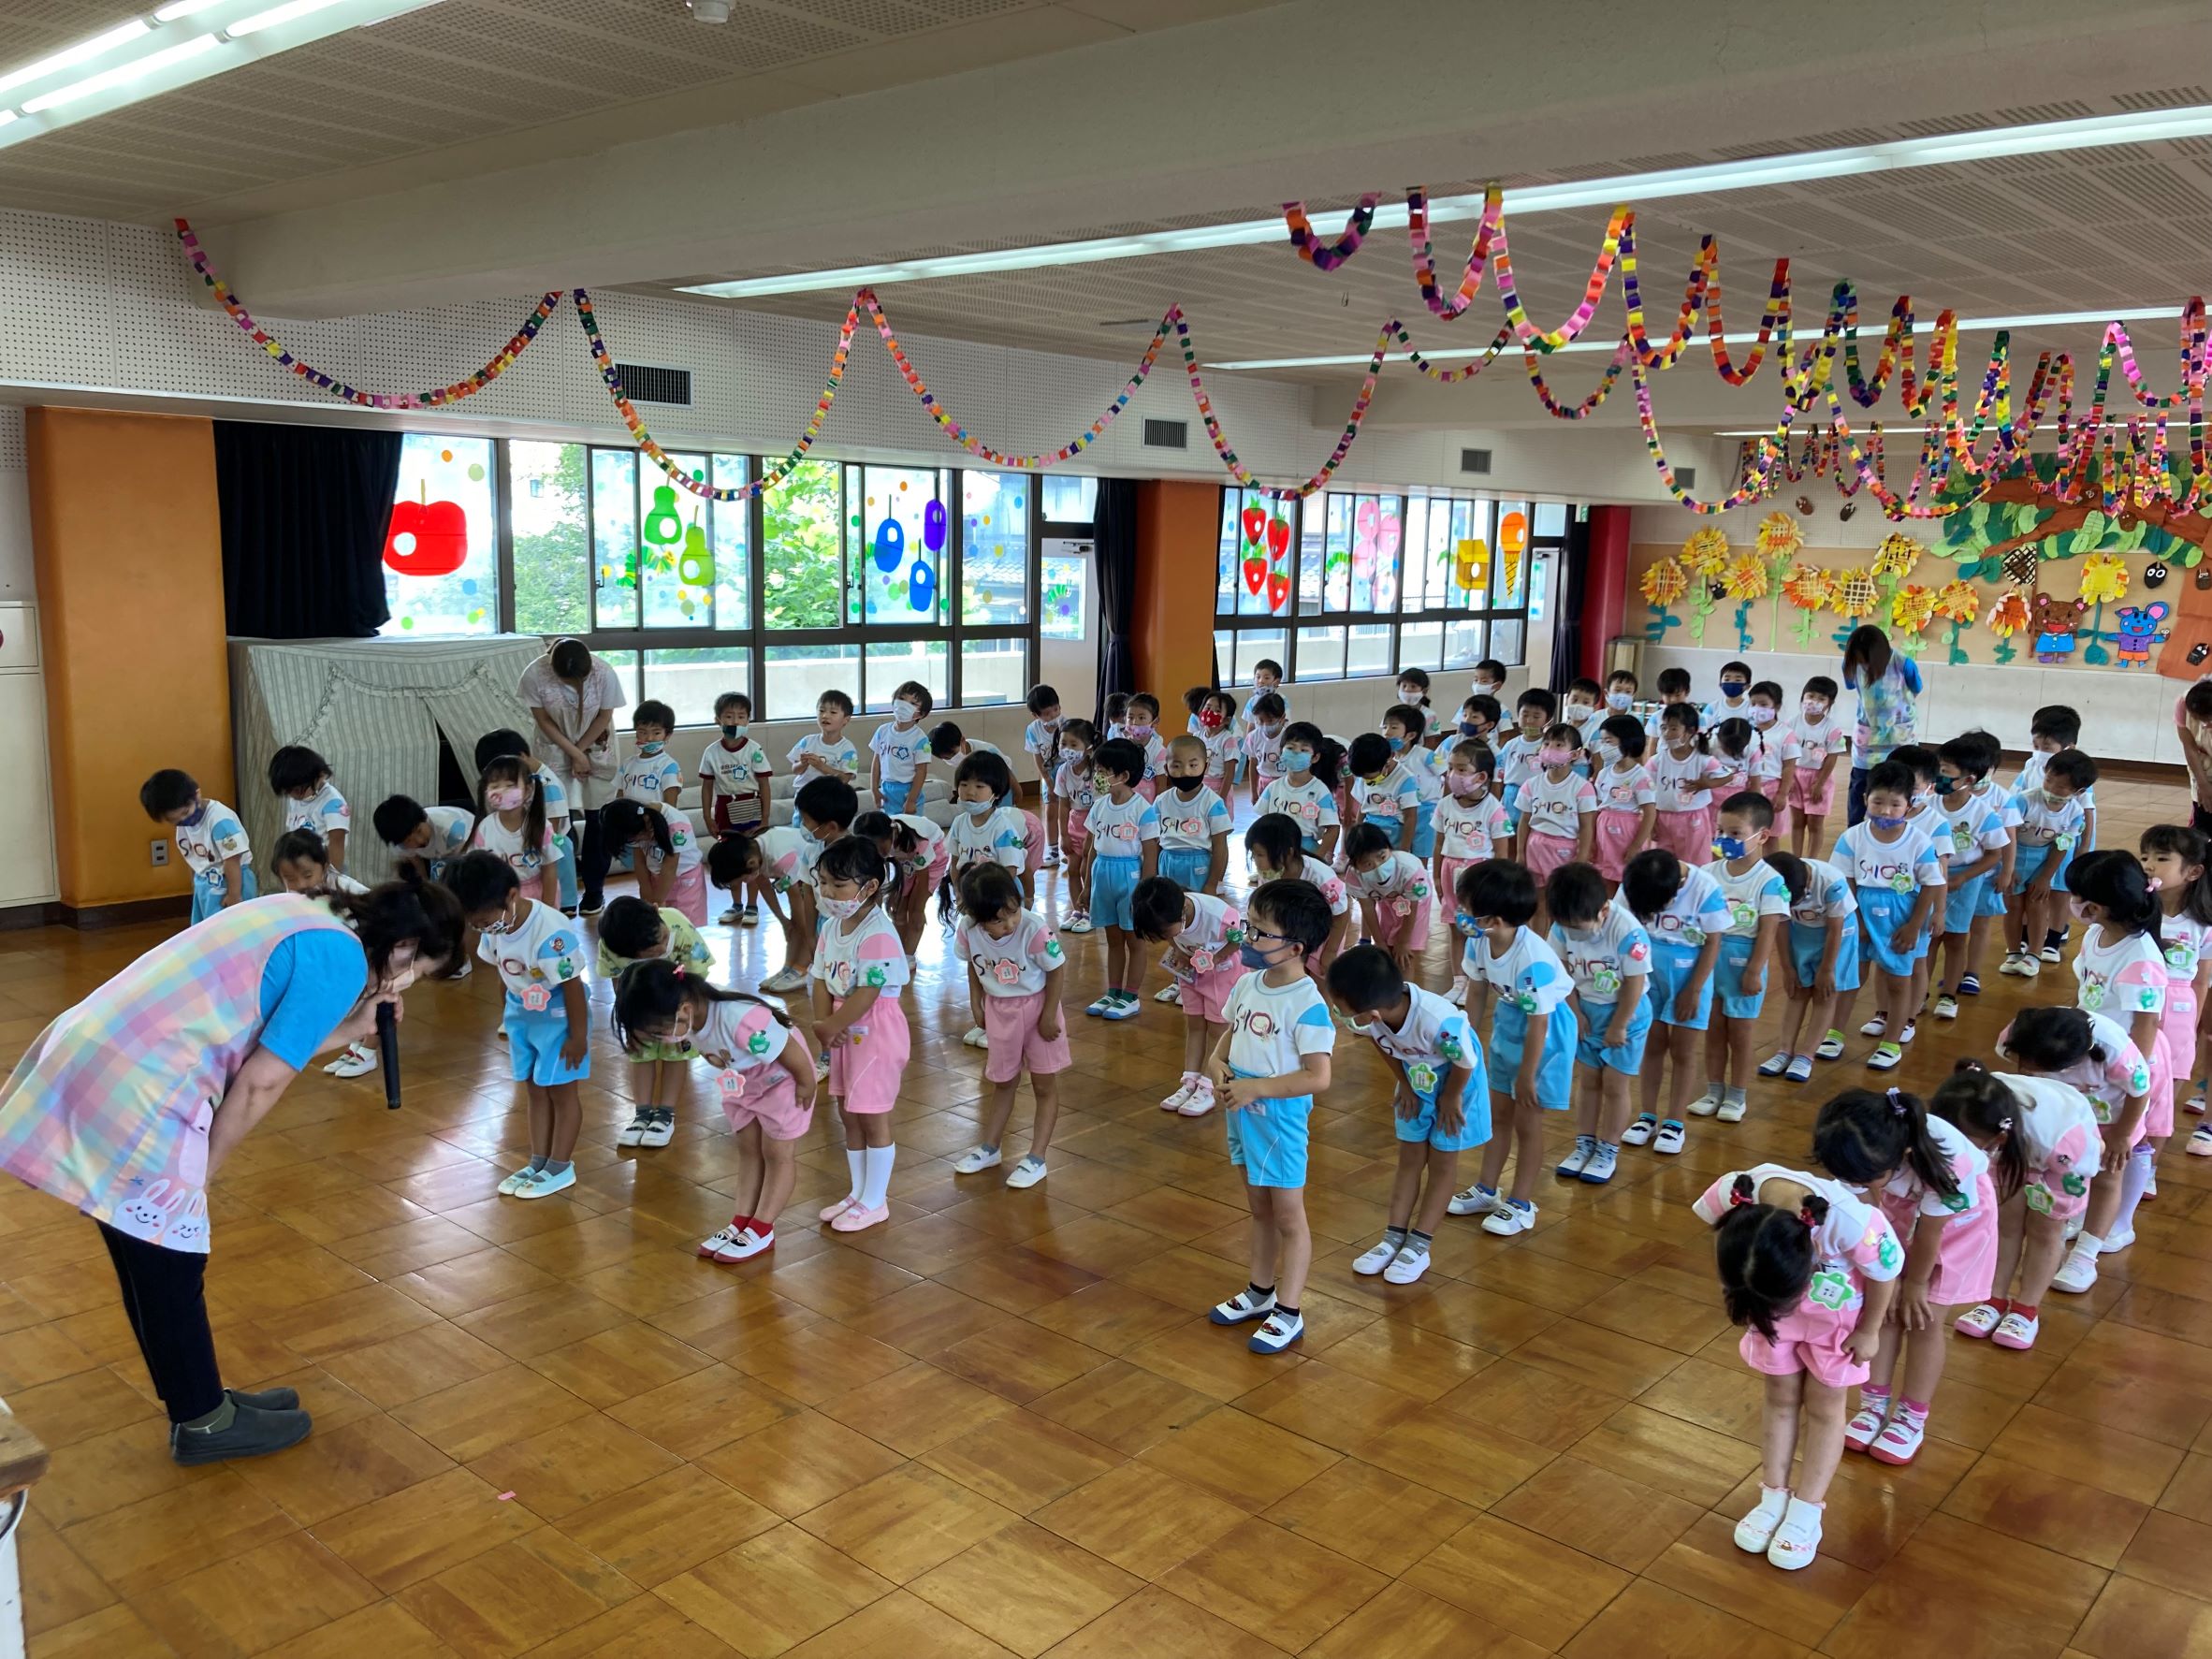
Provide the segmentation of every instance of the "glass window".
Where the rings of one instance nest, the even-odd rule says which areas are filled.
[[[839,624],[844,580],[840,521],[842,514],[842,467],[832,461],[808,460],[798,463],[776,487],[764,492],[764,561],[763,626],[769,630],[834,628]],[[814,693],[807,693],[805,710],[813,708]]]
[[[961,581],[963,623],[974,626],[1008,626],[1028,621],[1029,547],[1027,502],[1037,481],[1021,475],[966,471],[961,473],[962,502]]]
[[[496,633],[499,629],[497,523],[491,440],[406,433],[384,557],[384,572],[390,617],[380,633],[402,637]]]
[[[750,697],[750,651],[744,647],[654,649],[646,653],[645,678],[648,695],[670,704],[680,725],[711,725],[715,700],[725,691],[735,691]]]
[[[792,646],[768,646],[764,651],[765,708],[757,715],[770,720],[812,718],[822,692],[833,689],[845,691],[858,706],[861,677],[860,647],[855,643],[827,643]]]
[[[602,630],[627,630],[638,627],[638,572],[639,527],[637,517],[638,453],[596,447],[590,457],[592,531],[595,568],[593,593],[594,628]]]
[[[910,680],[918,682],[929,690],[934,703],[942,706],[949,700],[948,654],[946,643],[941,639],[869,643],[866,648],[865,677],[866,710],[888,713],[896,686]]]
[[[644,625],[649,629],[706,627],[711,623],[712,582],[708,577],[712,557],[706,502],[688,489],[677,487],[659,467],[648,467],[641,473],[639,503],[641,589]],[[671,453],[669,458],[687,475],[702,482],[706,478],[707,457]]]
[[[618,732],[629,732],[629,713],[641,699],[638,656],[636,650],[595,650],[595,654],[614,671],[623,690],[625,698],[624,708],[614,715],[614,729]]]
[[[1252,683],[1255,666],[1261,659],[1270,659],[1282,665],[1288,655],[1288,634],[1283,629],[1244,631],[1237,635],[1233,680],[1241,684]]]
[[[1497,531],[1492,541],[1491,607],[1497,610],[1519,609],[1526,604],[1530,559],[1528,502],[1498,502]],[[1500,651],[1500,660],[1510,662],[1519,661]]]
[[[516,628],[521,632],[546,634],[582,634],[591,629],[589,546],[586,521],[585,445],[513,440],[508,444]]]
[[[1446,624],[1444,667],[1448,668],[1469,667],[1488,655],[1488,624],[1482,621],[1455,621]]]
[[[1295,538],[1295,506],[1272,502],[1257,491],[1225,491],[1221,563],[1217,573],[1218,614],[1266,617],[1278,614],[1288,605],[1292,542]],[[1254,528],[1260,532],[1256,541],[1245,533]]]
[[[1497,620],[1491,625],[1491,654],[1509,666],[1522,664],[1525,658],[1525,624],[1520,618]]]
[[[851,573],[854,588],[864,596],[864,618],[868,624],[906,628],[931,625],[942,619],[946,556],[950,546],[949,524],[936,473],[869,466],[851,470],[860,491],[851,517],[856,533]]]
[[[1568,516],[1565,504],[1554,502],[1537,502],[1534,508],[1533,530],[1535,535],[1541,538],[1564,537],[1566,532]]]
[[[1409,622],[1401,624],[1399,635],[1398,666],[1403,667],[1419,667],[1434,670],[1442,667],[1443,633],[1444,625],[1441,621]]]
[[[1372,589],[1365,604],[1359,598],[1361,569],[1355,557],[1355,608],[1386,614],[1396,608],[1399,589],[1401,562],[1406,548],[1410,520],[1399,497],[1378,497]]]
[[[1298,631],[1296,673],[1299,680],[1340,679],[1345,677],[1346,652],[1346,630],[1342,627],[1302,627]]]
[[[963,706],[1012,704],[1026,699],[1029,687],[1026,681],[1027,642],[1018,638],[970,638],[964,641],[961,655],[961,702]]]
[[[1083,555],[1048,553],[1041,560],[1041,633],[1045,639],[1080,640],[1084,636],[1090,560]]]
[[[1099,479],[1092,477],[1050,472],[1039,479],[1041,514],[1046,522],[1090,525],[1095,521]]]
[[[714,572],[712,580],[714,625],[720,630],[746,630],[751,626],[750,512],[747,501],[714,502],[708,508]],[[719,488],[741,488],[750,478],[750,465],[745,456],[717,454],[712,460],[712,483]]]
[[[1346,672],[1348,677],[1370,675],[1379,676],[1394,673],[1396,665],[1392,661],[1393,629],[1390,623],[1376,624],[1354,624],[1348,631],[1346,654]]]

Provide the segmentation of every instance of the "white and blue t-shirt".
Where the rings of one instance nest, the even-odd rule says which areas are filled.
[[[1583,934],[1555,923],[1550,930],[1549,943],[1564,966],[1585,1007],[1612,1005],[1619,1000],[1627,979],[1649,977],[1652,956],[1648,932],[1618,899],[1606,906],[1594,928]]]
[[[1787,915],[1790,908],[1786,885],[1781,874],[1761,858],[1740,876],[1730,873],[1725,861],[1718,860],[1705,868],[1721,888],[1730,913],[1727,934],[1739,938],[1754,938],[1765,917]]]
[[[876,728],[868,746],[878,759],[881,779],[887,783],[905,783],[912,779],[919,764],[925,764],[929,758],[928,738],[919,721],[902,729],[893,721],[887,721]]]
[[[302,828],[313,830],[327,841],[331,834],[350,832],[350,808],[331,779],[327,778],[315,793],[305,799],[286,796],[284,828],[288,832]]]
[[[1804,900],[1792,906],[1790,915],[1793,924],[1810,929],[1824,929],[1829,919],[1849,919],[1859,908],[1851,883],[1843,872],[1826,860],[1807,858],[1802,861],[1808,877]]]
[[[1143,842],[1160,839],[1160,819],[1154,803],[1132,792],[1128,802],[1116,804],[1107,793],[1097,796],[1089,809],[1085,824],[1092,837],[1096,857],[1142,858]]]
[[[1644,924],[1653,942],[1695,953],[1703,948],[1708,936],[1728,932],[1732,918],[1729,903],[1718,881],[1704,867],[1682,865],[1683,881],[1672,898]]]
[[[1332,1053],[1337,1031],[1320,990],[1310,975],[1302,973],[1285,987],[1269,985],[1265,972],[1251,972],[1238,981],[1227,1000],[1224,1016],[1230,1032],[1229,1064],[1237,1074],[1246,1077],[1268,1077],[1298,1073],[1307,1054]]]
[[[649,756],[640,753],[632,755],[620,767],[618,781],[618,795],[649,806],[660,807],[666,803],[666,791],[681,791],[684,780],[683,767],[663,746],[659,753]]]
[[[1394,1031],[1379,1015],[1371,1018],[1363,1028],[1379,1050],[1401,1064],[1417,1096],[1431,1101],[1452,1070],[1463,1067],[1471,1070],[1470,1093],[1486,1093],[1484,1051],[1463,1010],[1435,993],[1415,985],[1407,985],[1408,1010],[1404,1025]]]
[[[1220,796],[1203,785],[1187,800],[1171,786],[1160,789],[1154,803],[1159,823],[1159,841],[1163,851],[1179,850],[1211,851],[1214,836],[1227,834],[1231,828],[1231,815]]]

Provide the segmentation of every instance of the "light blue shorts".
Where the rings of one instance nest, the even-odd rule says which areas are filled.
[[[1788,946],[1798,982],[1810,986],[1815,982],[1826,946],[1826,928],[1806,927],[1793,920],[1788,923]],[[1861,983],[1859,935],[1855,922],[1847,923],[1840,941],[1835,970],[1836,984],[1839,992],[1856,990]]]
[[[1202,891],[1211,866],[1211,852],[1205,849],[1162,849],[1158,861],[1158,873],[1175,881],[1186,894]]]
[[[1724,1018],[1739,1020],[1756,1020],[1762,1012],[1765,988],[1765,975],[1761,977],[1759,992],[1749,997],[1740,992],[1742,972],[1755,946],[1755,939],[1731,934],[1724,936],[1713,976]]]
[[[1433,858],[1435,851],[1435,834],[1433,820],[1436,802],[1424,802],[1419,807],[1411,851],[1425,863]]]
[[[1963,935],[1968,933],[1975,918],[1987,912],[1986,906],[1987,895],[1995,881],[1995,871],[1989,871],[1960,885],[1948,886],[1942,910],[1941,931],[1946,935]]]
[[[1582,1003],[1588,1024],[1579,1036],[1576,1052],[1577,1063],[1589,1068],[1628,1074],[1639,1073],[1653,1020],[1648,996],[1638,1003],[1626,1041],[1620,1045],[1607,1045],[1603,1041],[1613,1021],[1618,1004]]]
[[[879,808],[888,814],[895,815],[908,811],[909,798],[912,792],[913,779],[902,780],[883,779],[879,793]]]
[[[2060,865],[2051,882],[2051,889],[2055,892],[2069,892],[2067,878],[2072,862],[2080,854],[2095,850],[2093,837],[2085,841],[2077,840],[2076,845],[2064,851],[2060,857]]]
[[[196,924],[224,910],[225,881],[222,868],[217,866],[195,879],[190,917],[191,924]],[[240,869],[240,902],[258,896],[255,869],[248,864]]]
[[[1705,1030],[1710,1023],[1716,972],[1707,976],[1698,993],[1693,1017],[1678,1018],[1675,1006],[1696,963],[1700,951],[1654,940],[1652,949],[1652,964],[1647,984],[1647,997],[1658,1023],[1692,1030]]]
[[[1101,924],[1128,931],[1133,929],[1130,897],[1141,879],[1142,858],[1117,856],[1099,856],[1092,863],[1090,913]]]
[[[1314,1099],[1309,1096],[1267,1099],[1258,1109],[1232,1109],[1223,1113],[1230,1164],[1243,1171],[1246,1185],[1259,1187],[1301,1188],[1306,1184],[1309,1139],[1309,1120]]]
[[[1579,1027],[1572,1008],[1563,1003],[1552,1011],[1535,1079],[1538,1104],[1544,1111],[1568,1111],[1571,1105],[1572,1073],[1579,1039]],[[1521,1009],[1501,997],[1494,1011],[1490,1053],[1492,1091],[1510,1099],[1524,1055],[1527,1016]]]
[[[1905,922],[1916,901],[1916,894],[1900,894],[1880,889],[1860,888],[1858,895],[1866,960],[1880,971],[1900,977],[1909,976],[1927,950],[1925,935],[1910,951],[1896,951],[1892,942],[1895,932]]]
[[[2016,895],[2023,894],[2055,851],[2055,844],[2019,844],[2016,851],[2012,892]],[[2057,880],[2054,876],[2053,890],[2059,890]]]
[[[573,1069],[566,1065],[561,1054],[569,1032],[565,1011],[530,1012],[510,994],[502,1024],[507,1035],[515,1081],[548,1087],[581,1081],[589,1075],[589,1049],[580,1064]]]
[[[1484,1069],[1478,1064],[1462,1099],[1463,1124],[1458,1133],[1448,1135],[1437,1129],[1436,1103],[1433,1095],[1419,1095],[1421,1111],[1412,1119],[1391,1115],[1397,1142],[1406,1144],[1425,1143],[1433,1151],[1459,1153],[1487,1144],[1493,1130]]]

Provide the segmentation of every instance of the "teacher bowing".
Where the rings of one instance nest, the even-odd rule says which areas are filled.
[[[359,895],[276,894],[226,909],[152,950],[46,1027],[0,1089],[0,1170],[78,1208],[96,1223],[117,1271],[124,1310],[171,1424],[170,1451],[178,1463],[197,1464],[277,1451],[305,1437],[312,1421],[289,1388],[246,1395],[222,1387],[202,1288],[211,1239],[207,1185],[311,1059],[372,1035],[377,1012],[417,975],[454,958],[463,923],[453,896],[413,873]]]

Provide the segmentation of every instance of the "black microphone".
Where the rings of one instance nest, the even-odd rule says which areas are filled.
[[[398,1111],[401,1104],[397,1036],[397,1019],[395,1003],[383,1001],[376,1009],[375,1021],[384,1086],[387,1110]]]

